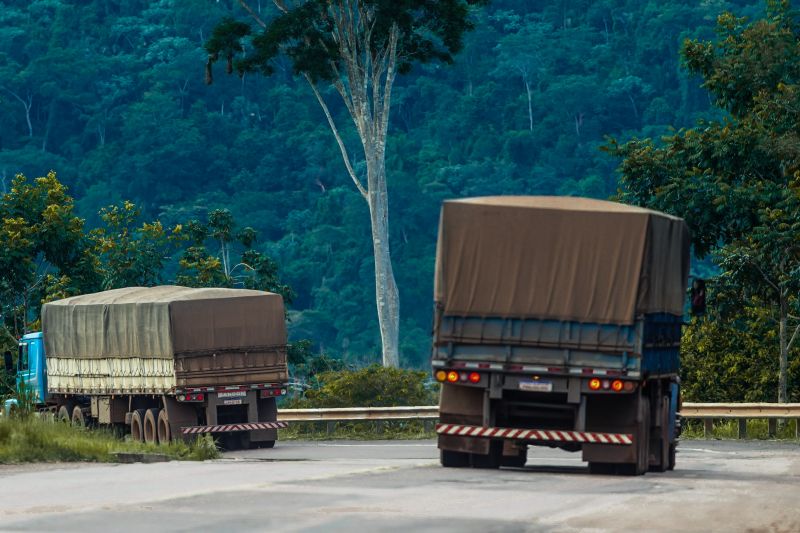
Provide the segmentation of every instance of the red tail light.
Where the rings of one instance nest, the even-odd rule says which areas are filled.
[[[612,390],[616,392],[620,392],[623,388],[623,382],[620,380],[614,380],[611,385]]]
[[[477,372],[473,372],[469,374],[469,378],[468,378],[471,383],[479,383],[481,379],[481,375]]]

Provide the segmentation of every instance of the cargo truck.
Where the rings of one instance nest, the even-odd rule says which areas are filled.
[[[679,347],[689,264],[689,234],[684,220],[647,209],[591,199],[552,197],[488,197],[445,201],[441,211],[435,273],[435,308],[432,362],[434,376],[442,385],[437,429],[441,463],[448,467],[524,466],[528,445],[548,446],[581,453],[591,472],[635,475],[674,468],[679,422]]]
[[[162,286],[150,288],[132,287],[72,297],[45,304],[42,309],[42,331],[25,335],[19,343],[17,385],[41,411],[49,411],[59,419],[81,425],[99,424],[127,428],[135,440],[158,444],[207,432],[237,446],[272,447],[277,439],[277,429],[286,425],[277,421],[276,399],[286,393],[287,379],[285,310],[281,295],[255,290]],[[6,404],[6,410],[15,408],[15,399]]]

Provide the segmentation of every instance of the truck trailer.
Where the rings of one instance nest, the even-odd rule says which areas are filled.
[[[580,198],[511,196],[474,198],[445,201],[441,210],[435,273],[435,302],[432,368],[441,386],[438,444],[442,466],[491,468],[525,465],[528,445],[547,446],[581,453],[591,472],[635,475],[674,468],[679,423],[679,347],[689,266],[689,233],[683,219],[646,209],[611,202]]]
[[[276,398],[286,394],[288,378],[284,305],[281,295],[255,290],[163,286],[147,288],[133,287],[77,296],[44,304],[42,311],[42,331],[25,335],[19,343],[17,384],[42,411],[49,411],[59,419],[81,425],[100,424],[128,428],[134,440],[158,444],[207,432],[235,445],[272,447],[277,439],[277,429],[286,425],[277,421]]]

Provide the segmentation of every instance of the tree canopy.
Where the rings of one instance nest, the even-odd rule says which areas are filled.
[[[0,19],[0,192],[9,193],[15,175],[44,176],[53,168],[74,199],[73,215],[85,221],[84,232],[104,226],[99,210],[129,200],[141,211],[132,239],[143,223],[160,221],[165,232],[194,219],[207,225],[209,211],[225,207],[242,227],[251,226],[259,235],[252,248],[275,261],[281,280],[295,291],[289,326],[292,339],[313,338],[315,346],[354,365],[379,361],[379,341],[369,229],[362,224],[369,211],[358,191],[342,175],[342,158],[315,98],[286,57],[272,61],[273,76],[222,76],[225,53],[213,86],[204,85],[203,66],[209,56],[205,46],[217,22],[226,17],[245,20],[237,1],[201,2],[182,0],[125,1],[5,0]],[[695,124],[696,119],[719,120],[723,112],[713,106],[698,77],[681,68],[680,46],[685,38],[712,40],[717,16],[726,9],[755,20],[764,16],[763,0],[709,1],[603,0],[555,1],[496,0],[474,12],[474,29],[463,36],[463,47],[448,67],[437,61],[419,64],[395,83],[386,152],[391,218],[389,237],[401,303],[400,363],[423,368],[429,358],[434,254],[439,207],[444,198],[493,194],[568,194],[607,198],[618,188],[617,161],[598,150],[607,134],[625,140],[660,136]],[[532,53],[523,43],[533,35],[542,56],[531,79],[530,106],[522,77],[514,66]],[[352,119],[334,89],[322,90],[335,120],[344,125]],[[341,133],[348,147],[359,147],[357,132],[348,128]],[[165,281],[174,281],[178,264],[166,265]],[[266,16],[268,2],[251,2],[257,14]],[[365,176],[364,162],[356,161],[353,170],[359,178]],[[208,238],[207,251],[217,254],[218,244]],[[232,259],[241,255],[238,243]]]
[[[777,329],[777,341],[774,346],[779,364],[778,401],[788,401],[788,355],[800,330],[797,294],[800,288],[800,152],[798,92],[800,88],[800,26],[787,1],[769,1],[766,17],[752,22],[726,12],[719,17],[715,41],[687,40],[682,51],[689,69],[703,78],[703,83],[725,114],[718,120],[700,122],[696,127],[684,129],[659,141],[637,139],[623,145],[611,144],[611,151],[623,158],[621,199],[683,216],[691,227],[695,251],[702,256],[710,252],[721,271],[712,287],[714,314],[735,329],[743,313],[751,315],[749,330]],[[788,328],[791,321],[797,325],[792,331]]]

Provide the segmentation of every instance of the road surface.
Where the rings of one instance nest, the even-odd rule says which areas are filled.
[[[377,531],[624,531],[711,531],[800,532],[800,445],[792,443],[717,441],[687,441],[680,443],[677,471],[640,477],[590,476],[578,455],[545,448],[530,448],[526,468],[494,471],[440,468],[433,441],[384,441],[380,442],[279,442],[275,449],[231,452],[218,461],[120,465],[42,465],[0,468],[0,529],[7,531],[75,531],[83,533],[114,531]]]

